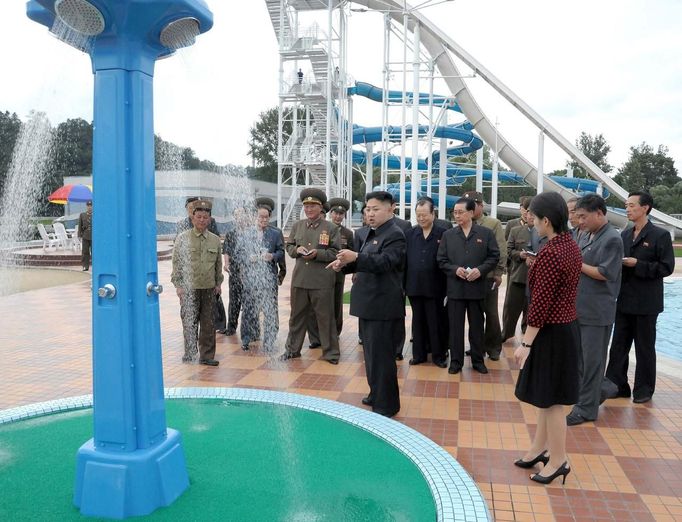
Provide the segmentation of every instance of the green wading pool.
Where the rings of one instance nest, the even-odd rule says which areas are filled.
[[[470,498],[470,492],[479,493],[473,481],[462,471],[470,483],[464,485],[450,484],[456,498],[465,499],[461,507],[446,504],[434,483],[442,482],[442,477],[424,471],[424,465],[399,447],[410,445],[410,438],[400,441],[400,431],[408,429],[408,435],[429,440],[398,423],[356,408],[321,399],[259,390],[222,390],[211,396],[203,389],[177,389],[177,399],[166,401],[168,426],[181,431],[191,486],[173,505],[159,509],[143,519],[183,521],[281,521],[302,522],[325,521],[419,521],[456,520],[488,520],[488,514],[482,499]],[[92,434],[92,412],[86,397],[41,404],[0,412],[0,520],[14,521],[21,520],[60,521],[85,519],[72,503],[76,451]],[[435,466],[448,466],[447,455],[436,452],[426,458]],[[357,419],[343,419],[335,410],[359,414]],[[382,426],[398,430],[387,437],[378,435]],[[363,417],[377,421],[377,426],[363,425]],[[292,399],[305,403],[303,407],[291,404]]]

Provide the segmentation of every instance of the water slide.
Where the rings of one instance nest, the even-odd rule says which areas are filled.
[[[461,111],[472,124],[478,135],[487,143],[494,143],[497,138],[499,158],[523,178],[525,182],[533,186],[537,186],[537,168],[516,150],[487,117],[470,92],[452,55],[464,62],[477,76],[485,81],[505,99],[515,107],[574,161],[583,167],[591,178],[602,183],[604,187],[624,202],[627,198],[627,192],[597,166],[485,67],[417,9],[410,9],[410,19],[407,29],[412,31],[416,20],[420,27],[420,41],[433,59],[444,80],[453,94]],[[388,14],[399,24],[403,23],[404,3],[397,0],[353,0],[354,4]],[[682,221],[654,209],[650,214],[653,218],[675,229],[677,234],[682,234]],[[566,200],[573,195],[571,189],[563,186],[553,179],[545,177],[543,185],[544,190],[550,190],[560,193]],[[622,213],[615,211],[609,211],[609,219],[618,226],[626,226],[627,220]]]
[[[474,127],[468,120],[454,124],[434,127],[433,137],[457,140],[460,144],[446,148],[447,157],[462,157],[483,147],[483,141],[472,132]],[[558,184],[575,192],[596,192],[600,182],[589,179],[571,178],[559,176],[551,176]],[[460,186],[469,178],[476,176],[476,170],[449,163],[446,168],[446,187]],[[367,127],[353,125],[353,145],[382,141],[383,127]],[[462,113],[461,109],[453,99],[440,95],[429,95],[429,93],[418,93],[419,105],[431,105]],[[383,102],[383,89],[364,82],[356,82],[356,86],[348,88],[348,95],[358,95],[377,102]],[[432,170],[436,176],[431,182],[434,199],[438,196],[439,181],[437,177],[440,160],[440,150],[432,153]],[[514,172],[500,171],[497,176],[500,182],[526,185],[523,177]],[[402,126],[387,126],[386,130],[389,141],[400,142],[402,137]],[[368,160],[365,151],[353,149],[352,154],[353,164],[365,165]],[[401,168],[401,157],[394,155],[387,155],[387,168],[397,170]],[[403,96],[403,91],[389,90],[387,93],[389,102],[401,103]],[[385,188],[396,197],[400,190],[400,183],[390,183]],[[428,171],[428,160],[423,158],[417,158],[418,170]],[[406,204],[410,205],[411,197],[411,182],[406,182],[405,187]],[[423,179],[418,194],[419,198],[427,193],[428,181]],[[430,127],[423,125],[418,127],[417,136],[426,137]],[[381,153],[376,153],[371,160],[373,166],[381,166]],[[446,196],[446,204],[448,208],[454,206],[458,196]],[[483,180],[492,181],[492,170],[483,169]],[[410,139],[413,134],[413,127],[408,124],[405,128],[405,136]],[[405,161],[405,169],[411,170],[413,158],[407,157]],[[406,92],[407,103],[412,103],[414,92]],[[608,191],[603,190],[604,197],[608,197]]]

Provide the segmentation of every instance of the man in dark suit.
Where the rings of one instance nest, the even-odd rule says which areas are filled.
[[[403,323],[397,325],[398,331],[395,337],[396,344],[395,345],[395,356],[396,360],[401,361],[404,359],[403,352],[406,336],[404,320]],[[412,227],[410,222],[401,218],[394,214],[392,214],[393,216],[391,220],[394,225],[402,231],[404,235],[408,234]],[[405,285],[405,275],[403,271],[402,277],[403,285],[403,290]],[[396,206],[395,201],[392,206],[392,212],[395,212]]]
[[[438,264],[447,277],[447,289],[451,355],[449,373],[454,374],[461,372],[464,356],[464,326],[465,314],[468,318],[470,351],[473,369],[484,374],[489,372],[484,363],[483,341],[484,325],[484,302],[488,280],[485,276],[497,267],[500,255],[494,232],[488,228],[473,222],[476,203],[473,199],[462,198],[454,205],[453,216],[458,226],[443,233],[437,256]]]
[[[627,375],[630,349],[634,340],[636,357],[636,369],[632,394],[634,403],[645,403],[651,399],[655,389],[656,373],[656,355],[655,348],[657,315],[664,310],[663,279],[674,271],[675,259],[670,233],[648,221],[648,216],[654,205],[653,198],[646,192],[632,192],[626,202],[627,217],[635,225],[621,233],[624,246],[623,271],[616,313],[614,330],[606,373],[606,378],[615,384],[616,391],[605,398],[630,397],[630,388]]]
[[[405,237],[401,230],[392,223],[392,209],[393,199],[389,192],[377,191],[366,194],[368,228],[362,229],[355,236],[356,251],[345,249],[340,250],[335,261],[327,265],[334,270],[357,274],[351,292],[350,314],[359,318],[362,331],[366,373],[370,390],[368,396],[362,400],[363,404],[371,405],[374,412],[390,417],[394,416],[400,409],[399,390],[395,357],[396,336],[400,334],[400,323],[404,329],[405,314],[403,284],[403,275],[406,246]]]

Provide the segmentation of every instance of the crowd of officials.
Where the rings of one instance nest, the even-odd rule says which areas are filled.
[[[673,273],[675,259],[670,234],[648,220],[654,201],[647,192],[631,192],[625,206],[630,225],[620,232],[609,223],[604,198],[593,193],[566,201],[558,194],[548,193],[519,199],[520,217],[503,227],[500,221],[485,214],[482,193],[467,191],[455,204],[449,221],[437,219],[433,200],[424,196],[415,203],[416,227],[394,215],[395,205],[392,194],[379,190],[366,195],[362,226],[354,232],[342,225],[351,204],[340,197],[328,200],[323,191],[309,187],[300,193],[305,218],[295,222],[287,238],[269,223],[275,202],[265,197],[255,200],[255,210],[239,208],[221,246],[209,203],[195,198],[187,199],[188,218],[179,224],[174,250],[172,279],[180,299],[185,343],[184,361],[215,366],[215,326],[213,318],[225,271],[229,273],[229,301],[225,334],[235,336],[241,311],[240,338],[244,351],[254,342],[261,341],[263,350],[274,352],[278,326],[277,291],[286,276],[285,253],[296,261],[291,278],[291,313],[281,361],[300,358],[306,333],[312,349],[320,349],[322,361],[339,364],[345,275],[351,274],[350,315],[358,318],[369,392],[361,401],[375,412],[390,417],[401,410],[396,361],[404,358],[406,297],[411,307],[412,366],[430,362],[454,375],[461,371],[469,355],[473,370],[487,375],[486,359],[499,360],[504,343],[516,337],[519,319],[522,339],[513,355],[520,368],[516,389],[517,398],[538,408],[538,425],[530,449],[514,464],[527,469],[542,463],[544,467],[530,478],[544,484],[570,473],[565,447],[566,427],[596,420],[600,404],[613,397],[632,397],[635,404],[651,401],[656,381],[656,320],[663,307],[663,278]],[[633,386],[628,381],[629,351],[634,341],[637,362]],[[498,293],[504,273],[507,277],[502,320],[498,316]],[[564,406],[573,406],[566,416]],[[469,349],[465,352],[465,331]]]

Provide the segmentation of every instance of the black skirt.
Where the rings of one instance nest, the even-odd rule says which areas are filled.
[[[578,364],[580,336],[577,320],[570,323],[560,324],[547,324],[539,330],[524,366],[519,374],[514,395],[520,400],[540,408],[547,408],[554,405],[572,405],[577,402],[579,391]]]

